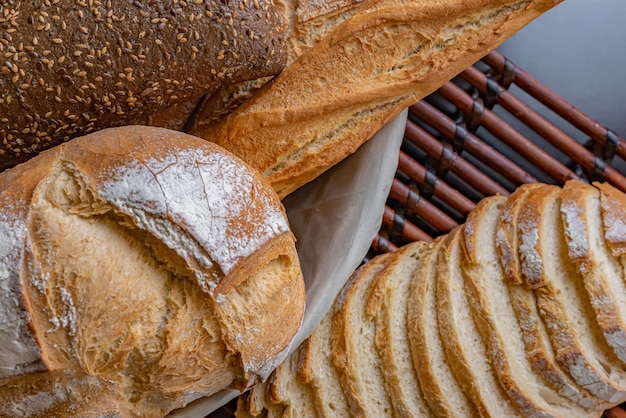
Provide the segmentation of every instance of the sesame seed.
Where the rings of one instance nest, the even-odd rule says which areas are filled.
[[[56,44],[60,44],[64,41],[60,38],[54,38],[53,37],[52,42]]]

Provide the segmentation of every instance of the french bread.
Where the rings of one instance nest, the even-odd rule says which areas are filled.
[[[229,387],[241,390],[270,374],[284,355],[304,316],[304,284],[293,239],[282,205],[269,185],[251,167],[218,147],[192,136],[158,128],[130,126],[103,130],[58,146],[0,174],[0,346],[0,416],[97,416],[108,413],[117,416],[160,416],[197,398]]]
[[[0,47],[5,58],[0,77],[0,171],[24,160],[40,151],[62,142],[106,127],[146,123],[148,117],[179,103],[195,103],[203,95],[214,91],[223,84],[273,75],[282,70],[286,62],[283,15],[275,9],[271,0],[213,1],[90,1],[64,2],[49,0],[34,3],[11,0],[0,5],[2,40]]]
[[[396,0],[370,0],[359,3],[355,13],[335,25],[319,40],[305,50],[282,72],[256,91],[235,110],[219,123],[192,127],[189,132],[222,145],[251,164],[267,177],[281,197],[314,178],[350,154],[407,106],[430,93],[488,52],[527,23],[559,2],[558,0],[525,1],[478,0],[470,2],[455,0],[445,1],[408,2]]]

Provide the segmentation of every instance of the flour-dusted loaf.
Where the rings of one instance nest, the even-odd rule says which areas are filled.
[[[40,151],[67,140],[106,127],[145,123],[149,117],[179,103],[195,102],[204,94],[213,92],[221,85],[273,75],[282,70],[286,62],[283,18],[270,0],[180,1],[173,0],[155,1],[65,1],[49,0],[33,2],[11,0],[0,4],[3,63],[0,68],[0,170],[25,160]]]
[[[197,398],[228,387],[242,389],[268,375],[278,364],[300,326],[304,309],[304,284],[295,247],[283,207],[269,184],[245,163],[216,146],[191,136],[158,128],[130,126],[103,130],[64,144],[0,174],[0,402],[0,416],[55,416],[62,412],[70,416],[160,416]]]
[[[209,123],[191,128],[190,132],[222,145],[251,164],[266,176],[282,197],[317,176],[353,152],[405,108],[433,91],[480,58],[537,16],[557,4],[560,0],[522,1],[484,0],[464,1],[459,0],[431,1],[367,0],[361,2],[341,1],[333,10],[336,14],[324,13],[328,8],[321,7],[321,13],[311,6],[312,15],[320,14],[319,25],[330,29],[321,38],[310,43],[298,40],[306,49],[270,82],[266,83],[219,123]],[[297,31],[302,16],[292,12],[289,23]],[[349,14],[344,21],[328,20],[343,13]],[[328,2],[314,2],[324,5]]]

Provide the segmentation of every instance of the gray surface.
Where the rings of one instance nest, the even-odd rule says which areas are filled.
[[[626,16],[626,0],[566,0],[538,18],[504,43],[498,50],[567,100],[604,125],[626,137],[626,27],[624,23]]]

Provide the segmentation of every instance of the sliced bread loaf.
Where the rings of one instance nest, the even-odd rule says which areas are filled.
[[[569,416],[599,416],[600,412],[586,409],[562,396],[543,380],[540,374],[536,373],[527,359],[521,328],[511,304],[508,289],[505,283],[495,244],[496,229],[499,217],[506,201],[506,196],[492,196],[482,200],[469,215],[462,229],[463,237],[461,246],[462,262],[462,271],[474,320],[481,335],[497,377],[511,401],[524,416],[546,417]]]
[[[331,341],[333,353],[333,362],[339,371],[341,387],[346,395],[351,411],[361,411],[365,417],[380,417],[391,416],[393,410],[389,396],[386,389],[381,367],[381,359],[374,342],[375,334],[375,320],[366,316],[365,307],[373,283],[394,258],[394,253],[387,253],[375,257],[356,271],[338,296],[336,307],[333,318]]]
[[[268,381],[267,395],[271,403],[282,406],[282,413],[279,415],[283,418],[318,418],[317,410],[314,406],[313,396],[310,387],[302,379],[299,374],[299,370],[302,362],[302,354],[303,346],[299,345],[275,370]]]
[[[303,362],[300,372],[304,380],[312,389],[314,404],[320,416],[326,418],[349,416],[349,405],[341,387],[339,374],[332,361],[331,335],[332,327],[332,309],[330,309],[309,337],[303,344]]]
[[[479,416],[508,417],[522,416],[514,407],[498,382],[485,345],[474,322],[461,270],[460,240],[462,229],[458,227],[451,231],[445,239],[439,252],[437,283],[437,318],[445,355],[453,373],[467,397],[474,403]]]
[[[626,284],[622,278],[622,268],[618,259],[614,257],[604,237],[604,230],[600,206],[600,191],[591,185],[575,180],[566,182],[562,192],[561,213],[563,221],[569,256],[576,264],[585,284],[592,305],[595,311],[597,320],[609,345],[613,348],[619,359],[626,363]]]
[[[623,257],[626,253],[626,194],[608,183],[595,182],[592,184],[600,190],[600,200],[604,237],[610,248],[614,257]]]
[[[522,276],[527,286],[535,288],[534,292],[541,319],[545,324],[556,361],[580,387],[596,397],[607,402],[615,402],[624,398],[624,383],[615,356],[604,341],[589,300],[583,281],[568,255],[568,250],[560,214],[561,200],[561,189],[557,187],[547,187],[540,191],[530,194],[522,205],[517,226],[519,238],[518,251],[520,255]]]
[[[373,285],[366,307],[366,316],[376,323],[375,344],[381,358],[382,372],[389,396],[393,400],[392,405],[395,417],[424,417],[431,416],[431,412],[426,404],[419,385],[416,372],[413,366],[410,348],[407,323],[407,302],[409,298],[409,286],[417,268],[420,264],[423,251],[428,245],[422,241],[417,241],[404,246],[396,254],[393,261],[382,273]]]
[[[438,299],[436,287],[438,252],[444,237],[440,237],[426,248],[414,275],[409,289],[407,315],[408,332],[413,362],[426,403],[434,415],[438,417],[474,417],[476,413],[474,406],[465,395],[455,378],[449,364],[446,360],[438,327],[437,314]]]

